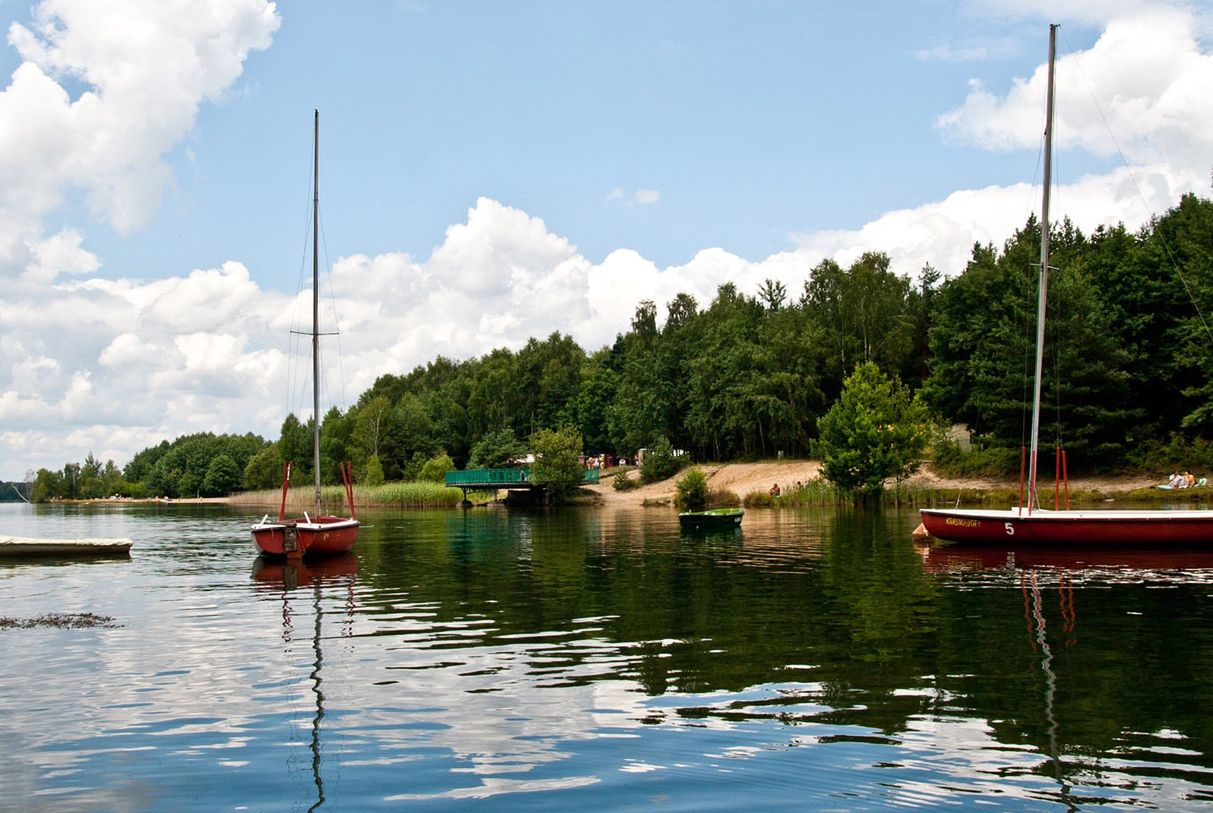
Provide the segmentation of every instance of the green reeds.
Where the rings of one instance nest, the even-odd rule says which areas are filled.
[[[355,508],[378,507],[451,507],[459,505],[463,497],[460,489],[446,487],[440,483],[424,481],[386,483],[378,486],[354,486]],[[277,507],[281,499],[281,490],[268,490],[244,492],[232,495],[228,502],[233,505],[268,506]],[[314,490],[309,487],[290,488],[287,500],[287,511],[293,513],[312,510],[314,505]],[[344,489],[340,486],[327,486],[322,488],[322,503],[325,512],[343,513],[347,510]],[[488,501],[492,495],[481,492],[469,492],[469,498],[475,502]]]

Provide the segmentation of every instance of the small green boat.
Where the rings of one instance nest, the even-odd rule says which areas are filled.
[[[744,509],[736,508],[721,508],[692,512],[683,512],[679,514],[680,527],[685,530],[691,530],[728,529],[740,527],[744,513]]]

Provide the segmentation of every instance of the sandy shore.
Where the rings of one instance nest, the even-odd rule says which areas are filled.
[[[741,499],[751,492],[766,492],[777,482],[783,491],[793,488],[797,482],[806,482],[821,475],[821,463],[814,460],[788,460],[751,463],[701,464],[700,468],[707,474],[710,489],[731,491]],[[586,488],[603,504],[643,504],[646,500],[656,502],[672,500],[675,494],[675,478],[623,492],[613,489],[613,477],[607,476],[598,484]],[[908,480],[911,485],[943,490],[951,489],[1012,490],[1018,487],[1016,480],[962,479],[939,477],[927,466]],[[1070,479],[1070,491],[1096,491],[1111,496],[1154,485],[1157,481],[1140,477],[1125,476]],[[1041,485],[1051,487],[1051,477],[1043,478]]]

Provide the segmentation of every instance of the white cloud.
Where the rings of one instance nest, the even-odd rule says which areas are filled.
[[[8,463],[0,477],[20,477],[27,468],[83,459],[88,452],[123,463],[142,447],[191,431],[276,433],[287,409],[308,410],[308,399],[288,394],[308,378],[289,366],[290,329],[308,323],[311,298],[262,290],[242,263],[234,261],[150,281],[106,279],[79,231],[69,228],[47,235],[42,224],[74,187],[91,194],[94,209],[117,227],[130,227],[154,211],[163,184],[162,157],[189,130],[198,104],[230,88],[250,48],[264,47],[277,24],[272,5],[248,0],[206,5],[123,2],[114,6],[112,21],[85,0],[40,5],[35,26],[9,32],[25,61],[0,95],[0,176],[12,182],[0,185],[0,272],[7,286],[0,308],[0,455]],[[960,271],[974,242],[1002,241],[1039,205],[1035,189],[1015,184],[959,191],[923,206],[889,212],[855,229],[795,234],[794,248],[756,261],[707,247],[681,265],[663,267],[622,246],[595,264],[535,215],[482,196],[424,260],[398,252],[342,256],[332,267],[333,316],[325,296],[324,330],[340,327],[341,337],[323,342],[326,357],[340,350],[347,402],[385,373],[400,373],[441,355],[462,359],[559,330],[594,350],[626,328],[639,300],[653,299],[661,315],[672,296],[687,291],[705,306],[724,282],[753,295],[765,278],[779,280],[795,297],[812,267],[827,256],[847,264],[866,249],[890,252],[897,272],[913,275],[928,261],[947,274]],[[1058,183],[1054,211],[1085,227],[1122,220],[1136,226],[1192,189],[1205,189],[1213,116],[1205,90],[1213,83],[1190,18],[1175,11],[1114,21],[1089,51],[1065,57],[1059,101],[1059,146],[1108,154],[1096,144],[1098,114],[1080,109],[1076,63],[1097,92],[1133,166]],[[962,105],[939,119],[952,138],[990,149],[1036,149],[1042,113],[1039,71],[1000,94],[976,86]],[[658,190],[616,188],[605,199],[631,206],[660,202]],[[125,46],[115,31],[141,14],[150,32]],[[125,121],[143,87],[146,114],[135,129]],[[55,77],[82,82],[86,89],[72,100]],[[130,78],[117,67],[130,59]],[[153,69],[167,59],[166,77]]]
[[[199,3],[188,0],[127,0],[99,3],[84,0],[46,0],[35,7],[32,28],[13,22],[8,39],[23,60],[0,98],[0,176],[10,179],[0,200],[0,210],[41,216],[57,205],[70,186],[86,190],[92,210],[122,232],[138,227],[152,214],[171,175],[162,157],[191,129],[199,102],[216,99],[239,76],[249,51],[266,48],[279,23],[273,4],[257,0],[233,0]],[[73,100],[57,80],[81,82],[88,88]]]
[[[1213,86],[1213,55],[1203,52],[1195,34],[1197,18],[1181,9],[1131,4],[1133,15],[1112,20],[1092,48],[1060,57],[1057,67],[1055,150],[1079,150],[1118,163],[1122,152],[1127,165],[1054,184],[1052,216],[1068,217],[1083,230],[1120,222],[1135,228],[1175,204],[1182,193],[1206,191],[1210,157],[1213,153],[1213,95],[1204,91]],[[797,245],[847,262],[866,249],[890,252],[898,272],[912,274],[927,261],[948,275],[961,272],[974,242],[1000,244],[1039,207],[1039,191],[1024,184],[957,191],[941,201],[887,213],[856,229],[793,235]],[[1002,97],[975,81],[963,105],[940,116],[936,124],[951,139],[991,150],[1039,150],[1043,130],[1046,66],[1040,65],[1028,79],[1016,79]],[[1058,13],[1076,19],[1096,18],[1113,5],[1069,3]]]
[[[622,201],[629,207],[654,204],[660,201],[661,195],[660,190],[643,188],[638,189],[630,196],[620,187],[615,187],[605,198],[605,202]]]
[[[1177,9],[1155,9],[1111,22],[1090,50],[1061,56],[1057,63],[1055,149],[1080,149],[1101,157],[1116,157],[1120,151],[1129,163],[1151,163],[1163,160],[1203,177],[1213,146],[1213,73],[1213,55],[1202,52],[1194,32],[1194,17]],[[1000,98],[975,80],[963,105],[940,116],[936,124],[952,139],[990,149],[1036,148],[1041,140],[1047,70],[1043,64],[1028,79],[1016,79],[1008,93]]]

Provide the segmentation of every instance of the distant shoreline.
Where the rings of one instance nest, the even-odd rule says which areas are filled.
[[[777,483],[783,493],[791,492],[796,486],[821,477],[820,460],[794,459],[757,462],[696,464],[708,475],[709,486],[712,490],[733,492],[741,501],[754,492],[765,494]],[[1190,493],[1153,491],[1162,480],[1140,475],[1117,475],[1074,478],[1069,483],[1070,493],[1085,500],[1116,501],[1130,496],[1134,499],[1195,497],[1206,493],[1213,500],[1213,488],[1199,489]],[[673,504],[677,477],[620,492],[613,488],[613,478],[628,472],[605,471],[601,482],[583,487],[579,504],[633,506]],[[928,465],[904,482],[904,486],[917,491],[952,492],[964,502],[983,502],[983,495],[1017,493],[1020,485],[1016,479],[976,478],[954,478],[939,475]],[[86,500],[55,500],[62,504],[116,505],[121,504],[156,505],[239,505],[256,509],[268,507],[277,508],[279,492],[275,490],[273,498],[257,499],[254,492],[244,492],[222,497],[101,498]],[[368,508],[399,508],[397,503],[384,504],[359,500],[356,490],[356,505]],[[1040,482],[1039,492],[1043,495],[1054,490],[1051,477]]]

